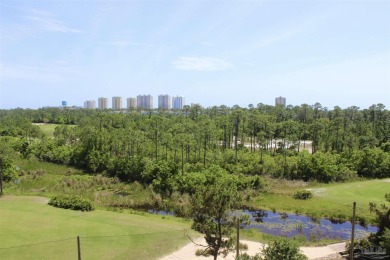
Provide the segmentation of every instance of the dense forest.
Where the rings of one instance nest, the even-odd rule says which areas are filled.
[[[191,187],[190,182],[204,182],[203,177],[193,174],[215,167],[243,181],[242,185],[261,185],[255,176],[268,175],[279,178],[308,180],[315,180],[321,182],[337,182],[361,177],[366,178],[379,178],[390,177],[390,113],[383,104],[373,105],[366,109],[353,106],[345,109],[338,107],[330,110],[317,103],[311,106],[306,104],[299,106],[273,106],[260,104],[246,108],[235,106],[231,108],[224,106],[204,108],[197,105],[174,111],[155,110],[151,111],[128,110],[120,112],[79,109],[80,110],[48,108],[34,110],[26,109],[0,110],[0,125],[1,145],[11,147],[26,157],[33,155],[42,160],[75,166],[93,173],[103,173],[117,177],[123,181],[137,181],[144,184],[153,184],[157,191],[168,194],[174,191],[190,192]],[[55,130],[54,137],[45,136],[35,123],[51,123],[60,124]],[[250,176],[245,179],[238,176]]]

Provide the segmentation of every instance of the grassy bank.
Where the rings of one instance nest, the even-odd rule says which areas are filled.
[[[5,196],[0,199],[0,252],[3,259],[73,259],[77,258],[76,236],[81,236],[81,250],[83,259],[155,259],[171,252],[189,241],[186,234],[190,227],[190,222],[171,217],[163,217],[146,213],[134,214],[119,213],[101,210],[90,212],[82,212],[55,208],[47,205],[47,199],[42,197]]]
[[[108,209],[112,211],[131,212],[138,214],[146,214],[132,209],[151,209],[163,205],[161,197],[149,188],[136,183],[121,183],[117,180],[99,175],[91,175],[78,169],[62,165],[44,162],[32,158],[27,160],[18,157],[13,160],[24,173],[16,183],[7,184],[5,188],[5,195],[50,197],[57,194],[73,194],[88,198],[93,201],[97,209]],[[357,214],[359,218],[368,222],[374,220],[375,216],[368,211],[368,202],[375,202],[380,205],[384,200],[384,194],[390,189],[390,182],[386,180],[378,180],[360,181],[348,183],[329,184],[307,183],[300,181],[295,181],[268,179],[268,192],[259,194],[246,204],[254,208],[259,208],[284,212],[307,214],[315,218],[325,217],[337,219],[349,219],[352,211],[352,202],[357,201]],[[272,241],[276,236],[261,233],[255,230],[242,230],[242,238],[264,242]],[[297,200],[292,197],[295,191],[309,189],[313,194],[313,198],[306,200]],[[308,241],[303,237],[296,238],[300,245],[318,245],[336,241],[327,240],[315,241]]]
[[[35,125],[39,126],[42,131],[45,135],[49,137],[53,137],[54,136],[55,128],[58,126],[60,126],[60,124],[37,124]],[[72,126],[76,126],[74,125],[69,125]]]
[[[292,182],[285,180],[269,180],[270,185],[268,193],[262,194],[254,198],[252,202],[248,203],[248,206],[282,212],[286,212],[311,215],[314,218],[325,217],[339,219],[350,219],[352,215],[352,206],[353,202],[357,202],[357,208],[356,213],[359,219],[364,222],[371,222],[375,220],[375,215],[369,212],[369,202],[380,204],[385,202],[384,197],[385,193],[390,190],[390,179],[374,180],[359,181],[347,183],[319,184],[307,184],[303,182]],[[313,195],[312,199],[304,200],[297,200],[293,198],[293,194],[298,190],[302,190],[307,189],[311,191]]]
[[[161,198],[152,192],[148,187],[144,187],[138,183],[122,183],[115,179],[102,176],[103,175],[92,175],[72,167],[45,162],[40,161],[35,158],[25,159],[19,157],[14,159],[15,164],[19,166],[20,170],[19,175],[21,175],[18,181],[11,183],[6,183],[4,192],[9,195],[38,196],[49,197],[60,194],[69,194],[78,195],[92,200],[97,208],[103,209],[112,208],[130,208],[151,209],[156,202],[161,202]]]
[[[268,192],[260,194],[245,204],[249,207],[309,215],[314,218],[323,217],[346,220],[350,219],[352,212],[352,203],[357,201],[357,216],[364,222],[373,222],[376,216],[369,212],[368,202],[373,202],[379,205],[384,202],[384,194],[390,190],[390,179],[358,181],[347,183],[337,183],[329,184],[307,183],[300,181],[292,181],[267,178]],[[150,190],[137,183],[127,184],[116,182],[111,179],[100,176],[93,176],[72,167],[39,161],[34,158],[28,160],[14,157],[15,162],[26,175],[22,176],[20,182],[6,187],[6,194],[23,195],[35,195],[48,197],[60,193],[81,195],[95,201],[97,206],[132,207],[142,207],[156,203],[160,199]],[[293,198],[295,191],[306,189],[312,191],[313,197],[308,200],[297,200]]]

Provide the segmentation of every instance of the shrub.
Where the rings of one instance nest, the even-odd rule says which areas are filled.
[[[240,241],[239,245],[239,249],[242,250],[248,250],[248,245],[244,243],[241,243]]]
[[[296,199],[305,200],[312,198],[312,194],[311,191],[307,190],[302,190],[295,192],[296,193],[292,196]]]
[[[279,260],[283,259],[296,260],[303,260],[308,258],[300,252],[299,247],[293,242],[285,238],[279,240],[278,240],[277,240],[272,243],[267,247],[262,250],[264,260]]]
[[[5,182],[13,181],[13,180],[17,179],[18,175],[16,169],[14,164],[13,166],[13,161],[9,159],[5,158],[2,161],[2,165],[0,165],[2,168],[2,180]]]
[[[207,257],[214,254],[213,253],[213,252],[211,248],[206,248],[208,249],[197,249],[195,253],[196,256],[203,256]]]
[[[363,249],[369,249],[372,245],[368,239],[366,238],[362,238],[362,239],[354,241],[354,250],[358,250],[361,251]],[[347,241],[345,248],[347,252],[350,252],[351,248],[351,244],[350,241]]]
[[[380,237],[381,241],[380,242],[380,246],[386,250],[386,254],[390,256],[390,229],[386,228],[385,227],[385,231],[384,231],[382,236]]]
[[[253,256],[248,255],[247,253],[242,253],[244,254],[240,254],[237,258],[236,256],[235,260],[262,260],[261,256],[259,255],[261,254],[257,254]]]
[[[59,196],[54,196],[49,202],[48,204],[53,206],[55,207],[68,209],[86,211],[90,211],[94,210],[94,206],[91,201],[88,200],[78,196],[72,195],[57,195]]]

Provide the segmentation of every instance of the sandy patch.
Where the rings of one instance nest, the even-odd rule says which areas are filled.
[[[327,246],[317,247],[301,247],[301,251],[310,259],[340,259],[338,253],[345,250],[345,243],[339,243],[337,244],[332,244]],[[203,260],[212,259],[212,256],[207,257],[201,256],[195,256],[196,249],[203,249],[192,242],[191,242],[186,245],[180,249],[173,253],[160,259],[161,260]],[[248,250],[244,250],[241,252],[246,252],[247,254],[252,256],[260,252],[263,248],[264,244],[257,242],[242,240],[240,241],[248,245]],[[235,258],[235,251],[233,251],[224,258],[220,255],[219,259],[234,260]],[[203,238],[197,238],[194,242],[198,244],[206,244]]]
[[[33,197],[33,201],[35,201],[42,204],[48,204],[48,203],[50,199],[45,197]]]
[[[319,196],[323,195],[326,191],[326,188],[310,188],[306,190],[313,192],[312,193]]]

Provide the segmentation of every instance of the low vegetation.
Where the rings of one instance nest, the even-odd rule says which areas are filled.
[[[390,256],[390,206],[385,204],[383,204],[379,207],[374,203],[370,203],[370,211],[376,212],[375,213],[377,217],[378,228],[378,232],[373,236],[369,238],[369,241],[374,244],[379,246],[385,249],[388,255]],[[385,198],[388,203],[390,203],[390,193],[386,193],[388,194],[385,194]]]
[[[294,260],[304,260],[309,259],[301,253],[299,247],[295,242],[290,240],[286,238],[281,238],[271,242],[268,246],[264,247],[261,251],[261,254],[259,253],[254,256],[249,256],[248,254],[244,253],[237,257],[236,256],[236,260],[279,260],[283,259]]]
[[[369,211],[369,203],[372,202],[380,205],[384,203],[383,195],[388,192],[390,179],[363,180],[345,183],[341,183],[323,184],[315,182],[289,181],[284,180],[267,178],[267,192],[255,196],[252,201],[243,203],[249,208],[257,208],[274,211],[310,215],[313,219],[318,219],[322,217],[329,218],[336,220],[350,220],[352,216],[352,208],[353,202],[357,203],[356,213],[358,221],[363,224],[376,223],[376,215]],[[295,192],[304,189],[312,191],[313,197],[308,200],[297,200],[293,198]]]
[[[312,196],[313,196],[311,191],[307,190],[299,190],[295,192],[293,196],[296,199],[302,200],[306,200],[312,198]]]
[[[48,203],[49,205],[60,208],[76,210],[87,211],[91,211],[95,209],[95,208],[91,201],[87,199],[78,196],[72,195],[59,195],[52,197]]]
[[[285,238],[281,238],[283,239],[276,240],[270,244],[262,250],[264,260],[278,260],[282,259],[297,260],[303,260],[308,259],[306,256],[301,253],[299,248],[298,245]]]

